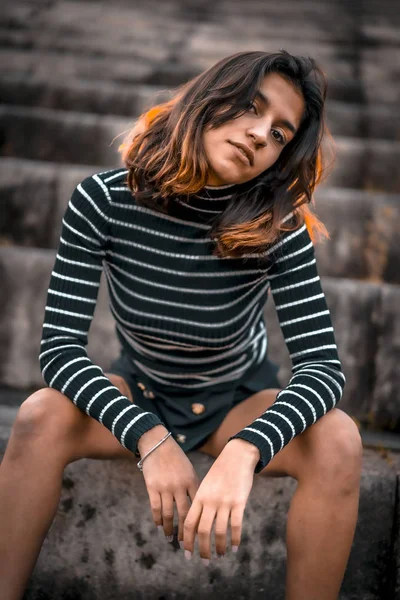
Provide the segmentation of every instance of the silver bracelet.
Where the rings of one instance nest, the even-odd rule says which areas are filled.
[[[140,471],[143,471],[143,462],[148,455],[152,452],[163,442],[171,435],[172,435],[172,432],[169,432],[169,433],[165,435],[163,439],[162,439],[152,448],[147,452],[141,460],[137,463],[137,467],[138,467]]]

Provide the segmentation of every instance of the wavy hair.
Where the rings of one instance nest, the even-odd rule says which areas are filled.
[[[244,254],[260,253],[277,241],[283,231],[291,231],[305,223],[312,240],[330,236],[325,226],[310,209],[315,187],[326,177],[325,152],[322,148],[322,139],[325,134],[332,138],[326,125],[324,111],[327,89],[326,75],[312,57],[293,56],[282,49],[276,53],[257,51],[241,52],[227,57],[172,91],[172,98],[143,112],[118,149],[128,171],[126,182],[135,197],[136,203],[167,213],[169,203],[177,196],[189,196],[197,193],[206,185],[209,166],[202,141],[202,132],[209,128],[216,128],[244,113],[254,98],[266,75],[272,72],[278,73],[302,93],[306,106],[300,126],[294,137],[283,149],[275,163],[248,183],[238,184],[233,195],[225,209],[212,223],[210,235],[216,242],[215,254],[222,257],[239,257]],[[285,219],[289,213],[293,213],[292,219]]]

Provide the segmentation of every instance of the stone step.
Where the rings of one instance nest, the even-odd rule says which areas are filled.
[[[400,195],[352,189],[320,186],[315,193],[315,210],[328,229],[332,239],[316,245],[318,264],[321,275],[368,280],[376,282],[400,283],[400,272],[397,265],[400,261],[400,248],[397,242],[398,224],[400,217]],[[88,167],[76,167],[21,159],[3,158],[0,162],[0,191],[2,219],[0,226],[0,244],[57,248],[59,240],[62,217],[73,189],[85,177],[95,171]]]
[[[0,294],[0,337],[1,343],[0,355],[6,360],[0,367],[0,383],[17,389],[43,387],[43,381],[39,367],[38,358],[40,350],[40,339],[49,282],[55,258],[55,251],[31,248],[11,247],[0,247],[0,277],[3,289],[7,290],[7,294]],[[103,280],[90,333],[88,355],[103,368],[109,365],[112,357],[118,355],[119,346],[114,329],[114,322],[108,306],[108,297],[106,287]]]
[[[29,78],[40,71],[54,80],[62,80],[64,76],[130,82],[138,81],[165,86],[178,85],[222,58],[237,51],[258,48],[276,51],[282,47],[292,53],[314,56],[328,76],[330,98],[369,104],[396,103],[398,99],[397,85],[399,49],[398,29],[399,17],[393,3],[381,8],[328,2],[314,3],[266,3],[260,0],[251,4],[251,9],[241,3],[215,3],[206,7],[186,2],[177,4],[171,0],[155,7],[152,2],[133,9],[124,3],[102,4],[102,18],[98,19],[97,6],[87,2],[72,4],[57,3],[53,6],[10,3],[0,25],[0,42],[5,47],[2,61],[4,65],[2,71],[26,73]],[[19,69],[12,54],[21,50],[25,55]],[[120,26],[126,22],[140,23],[133,31]]]
[[[113,9],[105,2],[96,3],[102,5],[102,18],[98,20],[98,13],[91,2],[80,2],[76,7],[72,4],[65,5],[41,6],[27,3],[15,2],[6,7],[0,22],[1,41],[4,45],[25,47],[36,33],[35,46],[42,49],[55,49],[59,51],[92,53],[96,50],[104,54],[159,57],[158,49],[171,50],[179,43],[183,50],[193,37],[193,26],[197,31],[210,27],[218,28],[225,36],[234,35],[230,43],[251,38],[253,46],[272,40],[276,44],[293,40],[298,44],[308,40],[317,45],[343,45],[350,48],[354,47],[354,40],[350,37],[357,29],[360,47],[373,43],[396,44],[395,30],[400,24],[400,18],[393,2],[384,7],[363,6],[350,8],[339,3],[326,2],[300,2],[283,0],[279,3],[266,4],[261,0],[248,2],[245,9],[242,3],[226,0],[206,7],[192,2],[183,2],[178,5],[174,0],[165,1],[162,7],[154,0],[141,6],[130,7],[124,2],[115,2]],[[132,33],[120,26],[133,18],[138,25]],[[387,19],[382,23],[377,23],[377,19],[383,13]],[[164,35],[166,21],[169,26],[168,35]],[[246,16],[246,27],[243,26],[242,16]],[[219,36],[215,34],[212,41],[218,42]]]
[[[325,225],[330,235],[330,239],[316,244],[316,253],[320,273],[325,276],[367,280],[378,283],[386,282],[396,284],[400,284],[400,272],[398,266],[400,259],[400,250],[398,242],[400,215],[400,194],[392,194],[383,192],[336,187],[324,185],[316,189],[314,210]]]
[[[100,166],[64,165],[58,163],[9,158],[0,158],[0,197],[2,218],[0,222],[0,245],[11,245],[15,244],[43,248],[58,248],[62,218],[73,190],[85,177],[102,170]],[[115,167],[121,166],[115,163]],[[26,193],[29,187],[30,193]]]
[[[125,116],[129,119],[141,114],[150,107],[167,100],[172,96],[174,90],[154,85],[127,84],[104,81],[85,81],[70,78],[66,81],[49,81],[47,77],[31,77],[27,79],[25,74],[11,73],[1,76],[2,98],[3,104],[48,108],[68,111],[72,109],[78,112]],[[396,141],[400,141],[400,116],[394,112],[392,107],[383,105],[374,105],[350,104],[339,101],[328,100],[326,110],[327,125],[333,135],[344,135],[348,137],[385,139]]]
[[[97,164],[108,166],[119,162],[118,146],[123,142],[124,133],[133,125],[134,121],[117,117],[48,109],[4,105],[0,105],[0,124],[3,134],[3,144],[0,150],[0,156],[50,161],[61,163]],[[400,173],[397,167],[400,156],[400,143],[388,140],[339,137],[335,139],[337,150],[337,156],[333,170],[329,178],[329,186],[369,189],[394,193],[400,193]],[[31,143],[26,143],[27,137]]]
[[[133,126],[134,119],[129,120],[118,117],[68,111],[62,111],[39,108],[13,107],[5,105],[0,105],[0,125],[3,131],[3,144],[0,151],[2,156],[9,156],[39,160],[44,160],[60,163],[68,163],[109,165],[119,162],[119,155],[117,150],[124,137],[121,133]],[[115,142],[111,145],[116,135],[122,135]],[[29,144],[25,143],[29,138]]]
[[[197,536],[192,560],[187,563],[177,541],[177,510],[174,504],[174,540],[169,544],[153,523],[147,491],[143,476],[136,467],[135,461],[82,459],[67,466],[64,471],[60,501],[55,518],[43,544],[36,566],[23,600],[38,600],[42,598],[100,598],[104,600],[128,600],[134,596],[140,598],[189,598],[219,600],[241,599],[263,600],[267,597],[284,598],[286,560],[286,522],[290,503],[297,486],[296,481],[290,477],[270,478],[255,476],[244,514],[241,541],[237,556],[230,551],[230,534],[228,529],[227,554],[222,562],[216,558],[214,533],[211,537],[211,561],[207,568],[200,563]],[[390,452],[385,454],[364,448],[359,508],[356,529],[339,600],[384,600],[397,597],[399,558],[394,551],[399,539],[399,526],[395,519],[398,508],[398,484],[400,469],[400,455]],[[18,409],[0,406],[0,461]],[[187,453],[201,482],[215,459],[196,451]]]
[[[400,432],[399,373],[398,366],[400,359],[398,307],[400,300],[400,287],[395,285],[367,283],[346,279],[323,277],[322,284],[331,313],[335,336],[347,381],[343,397],[340,402],[341,407],[361,423]],[[16,247],[1,247],[0,252],[0,276],[3,287],[8,292],[0,297],[0,385],[15,389],[38,388],[44,385],[40,371],[38,358],[42,325],[48,285],[55,258],[55,251]],[[108,294],[103,280],[89,338],[88,352],[91,359],[105,370],[118,354],[119,348],[114,329],[114,321],[108,305]],[[265,306],[265,315],[268,332],[269,357],[280,366],[279,377],[282,387],[287,384],[291,375],[291,361],[280,328],[272,298]]]

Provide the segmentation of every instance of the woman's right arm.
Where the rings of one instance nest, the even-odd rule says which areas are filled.
[[[144,433],[162,423],[158,416],[135,405],[114,386],[104,374],[101,368],[93,363],[87,355],[88,333],[95,309],[107,239],[109,214],[111,208],[109,192],[98,174],[85,178],[74,190],[63,218],[59,247],[50,280],[45,311],[39,359],[43,377],[47,385],[66,395],[75,405],[109,429],[124,447],[136,452],[139,439]]]
[[[99,174],[87,178],[75,188],[64,216],[60,241],[48,291],[42,334],[40,361],[43,377],[48,386],[58,390],[72,400],[75,405],[108,428],[123,446],[144,456],[168,431],[158,416],[135,405],[114,386],[99,367],[88,358],[86,349],[90,325],[96,304],[107,240],[109,214],[111,207],[109,193]],[[189,509],[188,496],[193,499],[199,484],[198,478],[190,461],[171,436],[143,461],[143,473],[149,497],[153,518],[156,525],[163,525],[165,534],[171,537],[173,530],[173,502],[177,504],[179,519],[178,539],[183,540],[183,523]]]

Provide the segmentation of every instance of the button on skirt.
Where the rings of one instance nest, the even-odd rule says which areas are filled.
[[[120,356],[113,361],[106,373],[119,375],[123,377],[131,390],[133,401],[144,410],[151,412],[157,415],[185,452],[196,449],[202,446],[223,421],[225,417],[233,407],[255,393],[265,389],[275,388],[282,389],[277,376],[280,367],[265,356],[261,363],[254,365],[238,380],[230,385],[226,383],[204,390],[194,392],[190,390],[177,390],[165,386],[160,389],[158,381],[156,389],[155,384],[145,373],[139,373],[136,366],[126,352],[122,350]]]

